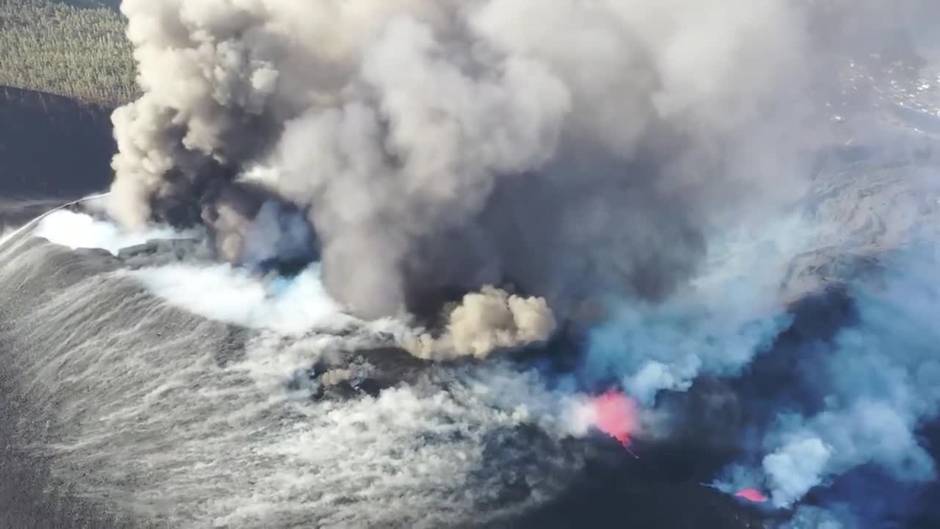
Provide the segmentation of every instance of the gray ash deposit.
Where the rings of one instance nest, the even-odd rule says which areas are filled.
[[[432,364],[390,347],[389,331],[347,321],[334,328],[286,335],[217,322],[175,307],[151,293],[131,275],[133,271],[184,263],[207,265],[205,241],[190,239],[153,240],[117,250],[65,248],[24,232],[4,243],[0,276],[3,299],[0,344],[4,353],[3,402],[19,403],[5,416],[10,423],[4,465],[29,460],[29,469],[19,469],[25,496],[37,512],[22,514],[22,506],[5,504],[7,519],[66,527],[370,527],[510,526],[568,527],[577,512],[607,513],[626,520],[666,520],[678,527],[709,520],[712,527],[746,527],[757,518],[736,502],[696,483],[705,476],[660,474],[646,468],[672,456],[652,451],[639,463],[600,433],[580,440],[568,434],[550,404],[556,398],[532,366],[506,359],[488,363]],[[688,506],[683,512],[648,504],[669,497]],[[606,498],[589,492],[608,482]]]

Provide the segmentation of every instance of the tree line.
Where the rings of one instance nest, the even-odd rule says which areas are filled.
[[[106,106],[120,105],[134,98],[138,93],[131,47],[125,36],[126,21],[115,9],[116,2],[109,0],[72,0],[68,3],[45,0],[0,0],[0,85],[51,93]]]

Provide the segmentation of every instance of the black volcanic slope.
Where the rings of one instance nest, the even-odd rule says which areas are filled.
[[[116,148],[111,132],[110,110],[99,106],[83,104],[66,98],[36,92],[0,87],[0,198],[73,198],[88,193],[105,189],[111,181],[110,160]]]

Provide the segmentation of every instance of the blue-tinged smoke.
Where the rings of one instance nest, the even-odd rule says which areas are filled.
[[[634,397],[647,404],[651,404],[657,393],[664,390],[687,391],[699,374],[735,375],[759,352],[766,349],[790,321],[789,315],[781,312],[759,315],[738,313],[723,299],[714,304],[707,300],[672,301],[662,305],[620,303],[614,306],[612,319],[591,332],[584,370],[590,380],[617,378]]]
[[[792,256],[806,248],[813,239],[813,232],[800,215],[794,215],[754,231],[743,229],[714,243],[706,263],[688,287],[660,302],[615,299],[608,301],[605,321],[589,331],[582,372],[589,381],[618,380],[637,400],[651,405],[660,391],[687,391],[699,375],[736,376],[756,355],[767,349],[792,320],[784,301],[786,293],[781,284]]]
[[[857,527],[855,518],[844,509],[840,509],[835,511],[823,509],[815,507],[801,507],[788,522],[782,525],[780,529],[852,529]]]
[[[793,220],[764,231],[766,239],[744,244],[745,237],[728,237],[725,253],[719,249],[689,287],[658,303],[618,300],[608,302],[606,319],[589,332],[580,371],[587,382],[617,383],[654,412],[661,392],[688,391],[700,376],[740,380],[751,388],[738,394],[752,418],[739,442],[744,455],[721,475],[716,485],[727,493],[754,486],[767,490],[773,508],[795,509],[784,526],[788,529],[811,527],[854,528],[877,527],[884,516],[906,516],[911,509],[910,496],[936,477],[936,464],[922,440],[921,428],[940,412],[940,330],[936,318],[940,311],[940,248],[926,228],[918,229],[917,242],[845,260],[829,283],[804,290],[785,283],[790,275],[784,264],[803,252],[819,253],[819,231],[807,229],[805,221]],[[883,501],[873,504],[869,488],[852,487],[862,472],[886,486],[909,484],[904,495],[879,496]],[[754,367],[755,358],[773,366]],[[800,302],[809,295],[817,301]]]
[[[811,492],[824,493],[834,485],[839,492],[832,500],[864,506],[869,500],[867,491],[852,498],[852,487],[839,487],[840,480],[858,479],[850,473],[867,467],[878,471],[887,482],[923,484],[936,479],[936,464],[921,439],[920,428],[940,412],[940,330],[935,319],[940,312],[940,249],[934,243],[921,243],[881,257],[872,269],[855,277],[846,288],[852,300],[854,314],[831,339],[808,342],[797,360],[802,395],[815,395],[819,401],[808,407],[782,398],[778,404],[780,411],[763,432],[761,444],[753,447],[752,463],[729,468],[723,484],[728,490],[761,482],[770,491],[773,506],[783,508],[794,506]],[[849,527],[880,527],[877,515],[870,514],[860,521],[832,513],[826,515]],[[792,527],[804,527],[797,522],[807,515],[801,509]]]

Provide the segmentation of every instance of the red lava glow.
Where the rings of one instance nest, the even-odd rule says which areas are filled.
[[[756,489],[752,488],[746,488],[739,491],[735,494],[736,497],[741,498],[753,503],[764,503],[768,501],[768,497],[762,492]]]
[[[613,390],[594,398],[592,402],[595,416],[595,424],[598,429],[617,440],[625,447],[629,445],[631,436],[636,426],[636,405],[634,401],[622,393]]]

